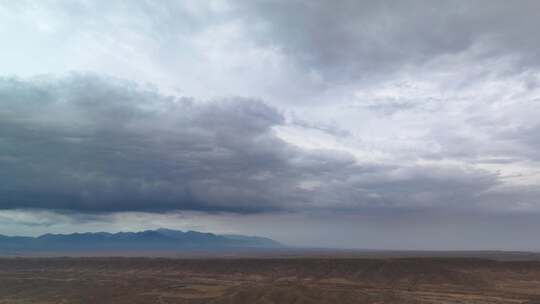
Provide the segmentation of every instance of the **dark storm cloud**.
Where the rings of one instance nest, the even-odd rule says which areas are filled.
[[[350,81],[350,77],[373,78],[381,74],[398,70],[403,66],[423,64],[438,57],[469,52],[472,60],[481,60],[506,56],[514,56],[517,70],[528,69],[531,65],[538,66],[540,59],[537,50],[540,46],[540,39],[535,33],[540,24],[539,13],[540,1],[521,1],[517,2],[480,0],[470,1],[430,1],[418,0],[396,1],[358,1],[354,0],[322,1],[297,0],[293,1],[244,1],[239,8],[255,26],[251,27],[260,43],[280,48],[307,69],[321,73],[327,80]]]
[[[110,211],[123,210],[152,210],[175,209],[257,211],[275,207],[269,201],[270,192],[248,181],[259,175],[272,180],[277,188],[282,183],[279,178],[284,161],[291,152],[281,148],[283,144],[270,133],[270,127],[283,121],[279,113],[260,102],[239,99],[197,106],[190,100],[163,97],[153,92],[139,90],[109,79],[77,76],[57,81],[39,80],[30,83],[11,80],[2,80],[1,144],[2,148],[2,208],[35,207]],[[264,172],[272,172],[270,176],[265,177]]]
[[[473,208],[482,203],[482,193],[499,183],[497,175],[483,171],[452,166],[386,165],[360,165],[350,154],[329,150],[303,150],[286,142],[275,135],[272,127],[286,123],[279,111],[257,100],[233,98],[209,102],[197,102],[191,99],[164,96],[157,91],[141,88],[129,82],[92,75],[75,75],[58,79],[43,77],[30,80],[2,79],[0,85],[0,209],[28,208],[59,209],[90,212],[192,210],[245,213],[278,210],[341,209],[359,210],[437,208]]]

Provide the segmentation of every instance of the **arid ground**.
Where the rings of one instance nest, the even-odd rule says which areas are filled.
[[[0,304],[59,303],[160,303],[243,303],[298,303],[436,303],[440,304],[461,303],[540,303],[540,261],[501,261],[473,258],[391,258],[379,259],[357,258],[287,258],[189,259],[147,258],[0,258]]]

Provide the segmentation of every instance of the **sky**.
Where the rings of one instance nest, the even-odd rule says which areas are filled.
[[[166,1],[23,1],[0,1],[0,235],[32,235],[94,231],[136,231],[161,227],[177,229],[267,236],[294,246],[385,249],[490,250],[540,250],[540,98],[540,1],[471,0],[441,1],[294,0]]]

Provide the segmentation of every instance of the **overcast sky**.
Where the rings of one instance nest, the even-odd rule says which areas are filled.
[[[391,249],[481,249],[540,250],[540,81],[540,1],[358,1],[299,1],[14,1],[0,1],[0,235],[38,235],[46,232],[105,231],[134,231],[159,227],[268,236],[291,245]]]

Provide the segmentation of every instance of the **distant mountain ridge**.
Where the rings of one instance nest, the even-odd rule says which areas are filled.
[[[273,248],[284,247],[280,243],[268,238],[238,235],[223,235],[193,231],[181,231],[161,228],[161,229],[136,232],[126,232],[110,233],[106,232],[61,234],[46,234],[36,237],[8,236],[0,235],[0,250],[44,251],[50,250],[166,250],[201,249],[259,248]]]

